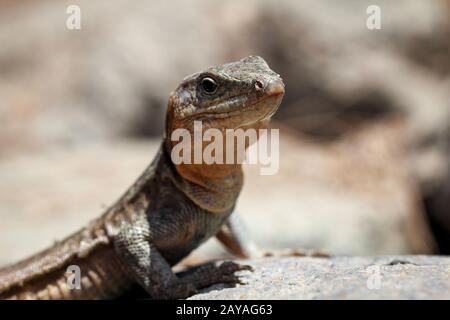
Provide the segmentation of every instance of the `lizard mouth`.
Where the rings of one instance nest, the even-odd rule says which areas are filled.
[[[274,115],[278,108],[281,102],[284,92],[282,93],[274,94],[266,96],[258,100],[247,107],[242,109],[227,113],[227,117],[232,117],[239,116],[243,113],[249,114],[253,112],[255,113],[255,117],[249,117],[248,121],[243,121],[234,129],[250,126],[269,119]],[[260,110],[266,110],[265,112]]]

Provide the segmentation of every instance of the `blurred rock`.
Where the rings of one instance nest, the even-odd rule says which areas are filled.
[[[446,254],[450,254],[450,161],[447,168],[447,172],[442,175],[440,181],[438,179],[433,192],[428,193],[425,199],[426,208],[430,215],[431,226],[432,226],[440,247],[440,252]],[[450,158],[450,130],[449,132],[449,137],[447,149],[448,154]]]
[[[271,258],[256,260],[243,260],[238,263],[250,265],[254,268],[254,272],[244,271],[240,272],[240,278],[247,284],[232,288],[227,288],[223,285],[217,285],[207,289],[202,293],[190,297],[194,300],[225,299],[247,300],[288,299],[401,299],[413,300],[432,299],[446,300],[450,299],[450,283],[449,279],[450,265],[450,258],[431,256],[391,256],[389,257],[337,257],[329,259],[307,258]]]

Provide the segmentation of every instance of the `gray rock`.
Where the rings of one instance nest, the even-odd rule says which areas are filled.
[[[246,284],[231,288],[217,287],[208,289],[204,292],[191,297],[191,299],[450,299],[450,258],[435,256],[380,256],[378,257],[344,257],[322,258],[298,257],[270,258],[242,261],[240,263],[251,265],[255,271],[242,271],[240,275]]]

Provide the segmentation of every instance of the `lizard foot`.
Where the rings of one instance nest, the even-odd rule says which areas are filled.
[[[198,289],[205,288],[215,284],[228,284],[233,286],[237,284],[245,284],[239,276],[234,273],[240,271],[253,271],[252,267],[247,265],[243,265],[230,261],[226,261],[221,263],[212,262],[192,268],[179,274],[180,280],[183,282],[192,284]]]

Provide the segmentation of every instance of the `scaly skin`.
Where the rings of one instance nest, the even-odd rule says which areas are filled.
[[[178,277],[170,270],[173,266],[210,237],[215,236],[234,253],[242,257],[251,256],[257,252],[251,242],[246,239],[236,213],[232,213],[243,184],[241,164],[173,164],[170,154],[177,143],[170,140],[172,132],[181,127],[193,132],[193,120],[202,120],[204,128],[216,128],[223,132],[228,128],[264,128],[280,103],[285,89],[280,77],[270,69],[261,57],[248,57],[236,62],[211,68],[185,78],[169,98],[165,138],[155,159],[130,189],[110,208],[100,217],[81,230],[46,250],[23,261],[0,270],[0,299],[101,299],[118,297],[137,284],[147,291],[150,297],[158,299],[183,298],[195,293],[198,289],[220,282],[234,283],[239,281],[233,272],[248,268],[230,262],[217,266],[211,264],[197,269],[184,277]],[[69,289],[66,282],[69,275],[66,271],[69,265],[78,265],[81,271],[81,289]]]

